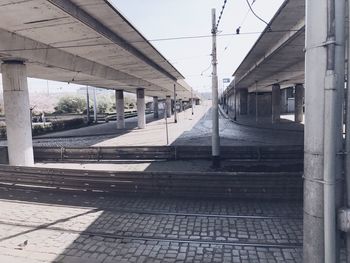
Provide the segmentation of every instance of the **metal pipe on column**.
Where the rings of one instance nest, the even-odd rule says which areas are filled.
[[[306,88],[305,101],[305,130],[304,201],[304,262],[336,262],[339,257],[338,243],[337,239],[338,233],[336,221],[336,215],[338,203],[336,193],[340,189],[336,188],[341,172],[340,161],[342,118],[342,97],[344,85],[344,58],[342,38],[342,32],[344,28],[344,0],[321,0],[317,1],[307,0],[306,5],[306,48],[305,81]]]
[[[335,213],[344,205],[344,186],[343,182],[344,178],[343,172],[344,166],[344,156],[341,154],[344,150],[343,126],[344,124],[344,107],[345,69],[345,30],[346,4],[347,0],[339,0],[335,2],[335,34],[336,38],[335,55],[335,73],[337,77],[337,93],[336,110],[335,114],[336,118],[335,139],[336,156],[335,157],[336,161],[335,168]],[[336,259],[338,263],[340,259],[340,245],[341,247],[340,232],[336,221]]]
[[[350,32],[349,28],[350,24],[350,19],[349,21],[348,28],[346,45],[347,69],[347,92],[346,115],[346,126],[345,149],[346,154],[345,157],[345,181],[346,185],[345,196],[345,204],[348,210],[350,207],[350,91],[349,93],[350,87],[350,59],[349,61],[350,53]],[[345,262],[350,263],[350,230],[346,234],[346,256],[347,258]],[[350,4],[348,0],[347,2],[348,4],[346,10],[349,18],[350,12]]]
[[[327,39],[328,44],[327,49],[327,72],[325,90],[325,117],[324,160],[324,213],[325,219],[324,223],[325,229],[325,262],[337,262],[340,254],[339,241],[339,232],[337,228],[336,217],[337,211],[340,207],[340,203],[342,190],[339,183],[342,178],[342,157],[338,154],[342,151],[343,137],[342,139],[343,121],[343,107],[344,85],[345,59],[345,47],[344,43],[345,25],[345,0],[339,0],[329,3],[328,10]]]

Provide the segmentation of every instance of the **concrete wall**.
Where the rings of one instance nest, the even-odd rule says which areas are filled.
[[[270,92],[266,93],[258,93],[258,116],[263,117],[267,117],[272,115],[272,97]],[[248,114],[254,116],[256,115],[256,94],[254,93],[249,93],[248,96]]]
[[[247,115],[248,109],[248,90],[246,89],[242,89],[239,93],[239,111],[240,115]]]

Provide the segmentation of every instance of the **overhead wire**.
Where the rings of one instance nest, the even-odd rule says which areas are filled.
[[[200,75],[203,76],[203,74],[211,68],[212,64],[210,64],[207,68],[202,71]]]
[[[239,25],[236,30],[236,33],[239,34],[240,32],[240,30],[243,26],[246,21],[246,20],[248,16],[251,11],[251,8],[248,7],[248,9],[244,17]],[[253,0],[251,4],[252,7],[256,1],[257,0]]]
[[[252,4],[249,3],[249,0],[246,0],[247,5],[248,3],[249,8],[255,17],[267,25],[268,29],[271,30],[271,28],[269,24],[270,23],[268,23],[263,19],[255,13],[254,9],[252,8]],[[254,0],[253,4],[255,2]]]
[[[78,45],[48,46],[42,47],[24,48],[2,49],[0,49],[0,52],[10,52],[31,51],[42,50],[59,49],[80,48],[84,47],[88,47],[109,46],[118,45],[118,43],[110,42],[111,43],[106,43],[84,44]],[[185,36],[165,38],[153,39],[147,40],[150,42],[158,42],[167,41],[182,40],[197,39],[210,38],[213,36],[211,35],[195,35],[193,36]],[[241,35],[254,35],[261,34],[264,32],[262,31],[258,31],[252,32],[254,31],[250,32],[246,32],[237,34],[238,33],[226,33],[218,35],[218,37],[238,36]],[[295,32],[300,31],[297,29],[295,30],[279,30],[267,31],[264,33],[278,33],[291,32]],[[125,42],[130,44],[144,42],[142,41],[131,41],[129,42]]]
[[[247,11],[238,27],[236,29],[236,34],[240,34],[241,29],[245,23],[247,18],[248,18],[249,13],[251,12],[251,8],[248,7]],[[224,53],[227,50],[231,43],[233,39],[232,37],[229,42],[225,47],[223,51]],[[251,5],[250,3],[251,7],[252,7],[256,1],[257,0],[252,0]]]
[[[216,26],[216,31],[218,30],[219,26],[220,23],[225,9],[227,2],[227,0],[224,0],[224,2],[219,16]]]

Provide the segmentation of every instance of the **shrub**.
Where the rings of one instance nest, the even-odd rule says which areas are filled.
[[[73,96],[67,96],[59,99],[57,106],[55,108],[55,112],[58,113],[82,113],[86,107],[86,102],[84,98],[83,97]]]
[[[61,120],[53,121],[52,124],[52,129],[53,131],[57,131],[66,129],[75,128],[81,127],[85,125],[84,118],[73,118],[75,119]]]
[[[68,129],[77,128],[83,127],[85,125],[84,118],[73,118],[75,119],[62,120],[52,121],[51,123],[43,124],[33,125],[32,130],[32,135],[34,136],[46,133],[55,131],[59,131]],[[6,126],[0,126],[0,137],[2,138],[6,138],[7,134],[6,133]]]

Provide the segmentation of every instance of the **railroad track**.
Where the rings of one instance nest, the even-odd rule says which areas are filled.
[[[279,200],[301,200],[302,196],[302,176],[300,172],[189,172],[169,171],[159,172],[137,171],[107,171],[60,169],[27,167],[15,167],[2,165],[0,168],[0,184],[21,187],[46,189],[52,191],[58,190],[65,191],[99,192],[115,194],[124,194],[202,198],[258,199]]]
[[[210,146],[126,146],[118,147],[34,147],[34,156],[37,161],[56,161],[85,160],[101,161],[124,160],[146,160],[144,159],[155,160],[159,159],[166,160],[192,160],[197,159],[208,160],[212,159]],[[294,160],[303,161],[303,146],[221,146],[220,151],[222,160],[253,160],[266,161],[273,160],[277,161]]]

